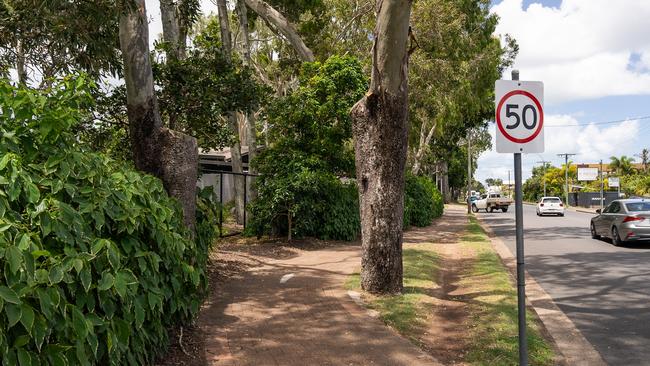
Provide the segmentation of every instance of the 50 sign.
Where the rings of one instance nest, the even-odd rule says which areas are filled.
[[[497,152],[510,153],[539,153],[544,151],[543,130],[544,119],[543,102],[543,84],[539,82],[497,80],[495,89],[496,119],[497,130],[496,143]]]
[[[516,122],[510,125],[506,125],[506,129],[513,129],[517,128],[523,119],[523,126],[527,129],[534,129],[537,124],[537,113],[535,108],[530,104],[524,106],[521,113],[521,117],[515,110],[519,108],[519,104],[506,104],[506,116],[510,118],[511,117],[515,117]],[[532,113],[533,122],[527,123],[526,113],[529,109]]]

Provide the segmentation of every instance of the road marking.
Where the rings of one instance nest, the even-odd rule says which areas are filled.
[[[287,282],[287,281],[295,276],[295,274],[291,273],[292,274],[287,274],[281,277],[280,282],[280,284],[283,284]]]

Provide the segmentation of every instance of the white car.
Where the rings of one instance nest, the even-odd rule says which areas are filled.
[[[559,215],[560,216],[564,216],[565,212],[565,208],[564,205],[559,197],[543,197],[537,204],[536,212],[538,216],[549,214]]]

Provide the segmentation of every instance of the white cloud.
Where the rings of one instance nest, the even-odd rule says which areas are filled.
[[[577,163],[594,163],[601,159],[608,162],[610,156],[623,154],[627,148],[633,147],[639,137],[641,129],[638,120],[630,120],[620,123],[609,125],[602,125],[590,124],[578,125],[578,120],[572,115],[546,115],[545,120],[545,153],[524,155],[522,161],[522,174],[524,180],[532,174],[532,167],[540,164],[536,162],[543,160],[551,161],[553,165],[559,166],[564,160],[556,155],[562,153],[575,153],[579,155],[569,158]],[[509,170],[513,171],[513,159],[512,154],[500,154],[495,151],[487,151],[479,158],[476,178],[482,182],[491,177],[507,180]],[[493,123],[490,127],[494,145],[495,128]],[[632,155],[629,151],[626,155]],[[644,126],[643,130],[649,128]]]
[[[521,49],[513,67],[520,69],[523,80],[540,80],[545,82],[545,100],[550,104],[572,100],[597,98],[612,95],[650,94],[650,75],[647,71],[650,64],[650,29],[650,1],[642,0],[563,0],[559,8],[544,7],[540,4],[534,3],[524,10],[522,0],[504,0],[491,10],[501,17],[496,34],[511,34],[517,41]],[[628,67],[632,54],[639,55],[638,67]]]

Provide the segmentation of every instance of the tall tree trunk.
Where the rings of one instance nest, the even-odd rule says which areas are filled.
[[[241,48],[242,58],[245,66],[250,67],[251,63],[248,20],[245,0],[237,0],[236,9],[239,20],[240,30],[242,37]],[[249,171],[250,174],[256,174],[256,169],[251,164],[257,155],[257,135],[255,113],[243,113],[246,127],[246,131],[247,143],[249,151],[248,153]],[[257,191],[254,185],[250,183],[250,200],[256,199]]]
[[[417,175],[420,171],[422,159],[424,155],[425,151],[431,140],[437,124],[435,120],[432,126],[426,134],[426,124],[423,120],[423,123],[421,127],[419,144],[416,151],[414,158],[412,169],[412,175]]]
[[[246,4],[268,24],[277,32],[285,38],[292,46],[297,53],[301,60],[309,62],[314,61],[313,53],[305,44],[293,25],[278,11],[262,0],[245,0]]]
[[[25,55],[22,41],[18,40],[16,47],[16,67],[18,79],[19,84],[26,85],[27,81],[27,75],[25,67]]]
[[[168,44],[169,50],[167,53],[168,58],[173,58],[180,59],[180,48],[181,50],[180,41],[181,43],[180,34],[180,25],[178,19],[178,14],[176,5],[174,0],[160,0],[160,7],[164,41]]]
[[[378,0],[377,5],[377,23],[374,34],[372,78],[369,92],[351,110],[355,143],[355,158],[360,201],[362,241],[362,259],[361,280],[362,288],[373,293],[399,293],[402,289],[402,240],[404,197],[404,175],[407,150],[408,124],[408,56],[409,22],[411,6],[411,0]]]
[[[127,109],[134,161],[137,168],[160,178],[170,196],[178,199],[182,206],[185,224],[193,230],[195,225],[196,189],[198,158],[198,151],[196,139],[163,127],[153,87],[153,76],[149,57],[148,28],[145,5],[145,0],[136,0],[136,6],[128,13],[123,14],[120,18],[119,31],[120,45],[123,57],[125,81],[127,90]]]
[[[244,224],[244,212],[245,208],[244,195],[244,177],[238,174],[243,173],[243,166],[241,158],[241,137],[239,131],[239,124],[235,111],[229,111],[227,117],[233,133],[235,136],[235,141],[231,146],[231,155],[232,169],[233,173],[238,173],[233,176],[234,187],[236,221],[240,224]],[[232,53],[232,40],[228,15],[226,0],[216,0],[220,26],[220,31],[223,49],[225,55],[230,58]]]

